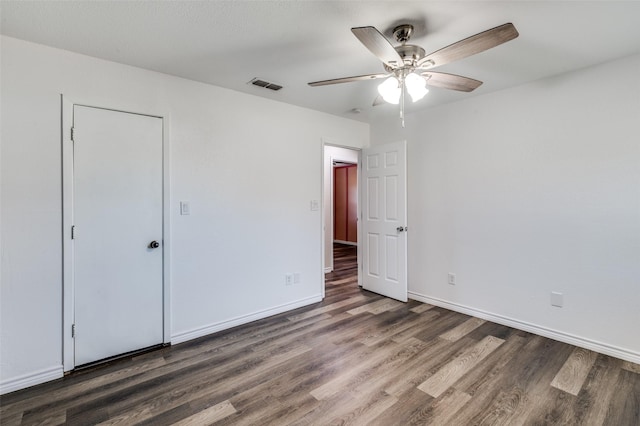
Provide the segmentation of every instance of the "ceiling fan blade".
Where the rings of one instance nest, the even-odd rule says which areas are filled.
[[[430,68],[442,65],[471,56],[497,46],[508,41],[518,37],[519,33],[512,23],[507,23],[488,30],[459,41],[427,55],[418,62],[418,66],[422,68]]]
[[[372,74],[356,76],[340,78],[320,81],[310,82],[307,84],[313,87],[343,83],[358,81],[385,78],[391,74],[385,73],[379,74]]]
[[[358,27],[350,29],[352,32],[360,41],[366,47],[377,57],[384,63],[392,68],[395,68],[404,65],[403,59],[402,58],[391,44],[375,27],[368,26],[366,27]]]
[[[427,71],[420,74],[427,79],[427,85],[448,89],[466,92],[470,92],[474,90],[482,84],[482,81],[481,81],[466,77],[452,74]]]

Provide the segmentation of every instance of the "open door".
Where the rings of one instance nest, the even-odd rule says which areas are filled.
[[[363,200],[362,204],[363,228],[361,246],[363,250],[363,288],[382,295],[405,302],[407,301],[407,226],[406,141],[403,141],[363,150],[362,175]]]

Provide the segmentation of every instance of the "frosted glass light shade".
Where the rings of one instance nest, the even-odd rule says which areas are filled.
[[[423,77],[418,75],[414,73],[411,73],[406,76],[405,81],[407,91],[411,97],[413,102],[415,102],[421,99],[428,93],[428,89],[426,87],[426,81]]]
[[[378,92],[386,102],[393,104],[398,104],[400,99],[401,91],[400,85],[398,80],[394,77],[390,77],[378,86]]]

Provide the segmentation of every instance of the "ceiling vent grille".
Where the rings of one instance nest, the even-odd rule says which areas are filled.
[[[283,86],[273,83],[262,80],[258,78],[254,78],[247,83],[247,84],[251,84],[257,86],[272,90],[277,91],[283,88]]]

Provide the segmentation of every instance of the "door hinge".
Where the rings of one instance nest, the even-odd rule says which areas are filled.
[[[70,130],[71,140],[74,141],[74,135],[75,131],[74,133],[75,128],[73,127],[72,126]]]
[[[71,329],[71,337],[74,338],[75,338],[76,332],[76,325],[74,324],[72,324]]]
[[[73,226],[71,228],[71,239],[75,239],[76,235],[76,228],[77,227]]]

